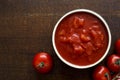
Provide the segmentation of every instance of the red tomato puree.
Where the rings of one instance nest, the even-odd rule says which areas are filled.
[[[70,15],[64,18],[59,24],[56,31],[55,36],[55,44],[58,51],[63,58],[69,62],[76,65],[88,65],[94,63],[102,57],[106,50],[108,43],[108,36],[107,31],[104,24],[103,25],[102,21],[95,16],[89,13],[82,12],[78,12]]]

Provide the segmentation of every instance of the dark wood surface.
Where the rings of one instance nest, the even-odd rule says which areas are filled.
[[[0,80],[92,80],[91,76],[93,68],[82,70],[75,69],[68,66],[59,60],[55,53],[53,48],[52,45],[52,41],[51,39],[54,26],[60,17],[64,15],[67,12],[74,9],[86,8],[97,12],[98,13],[102,16],[103,16],[109,25],[112,35],[112,43],[111,48],[109,54],[111,54],[112,53],[114,48],[113,48],[115,40],[119,38],[120,38],[120,0],[0,0]],[[41,52],[39,51],[44,51],[50,53],[53,58],[54,62],[54,66],[51,72],[47,74],[39,74],[36,72],[34,70],[31,63],[32,63],[33,56],[38,52]],[[100,63],[101,64],[105,64],[105,60]]]

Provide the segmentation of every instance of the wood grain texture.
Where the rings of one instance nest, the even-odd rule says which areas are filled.
[[[105,18],[105,19],[108,23],[112,34],[112,44],[111,49],[109,53],[110,54],[112,53],[114,48],[113,48],[115,40],[119,38],[120,38],[120,0],[68,0],[0,0],[0,80],[92,80],[91,75],[94,68],[94,67],[89,69],[81,70],[75,69],[68,66],[59,60],[54,51],[52,45],[51,36],[52,38],[52,33],[54,26],[60,17],[64,15],[67,12],[74,9],[84,8],[96,11],[98,13]],[[34,55],[40,51],[42,51],[49,52],[53,58],[54,62],[54,67],[51,72],[45,75],[36,73],[33,68],[31,63]],[[104,64],[105,60],[100,63],[100,64]]]

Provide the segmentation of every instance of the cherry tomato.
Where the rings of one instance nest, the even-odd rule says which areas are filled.
[[[108,67],[111,71],[116,72],[120,72],[120,56],[113,54],[109,56],[107,62]]]
[[[111,80],[111,78],[110,71],[108,70],[109,69],[104,66],[97,66],[94,71],[93,74],[93,80]]]
[[[38,72],[43,73],[47,73],[52,69],[53,63],[52,58],[49,54],[44,52],[39,52],[41,53],[38,53],[34,56],[33,61],[33,66]]]
[[[118,39],[115,44],[115,49],[118,55],[119,54],[120,56],[120,39]]]

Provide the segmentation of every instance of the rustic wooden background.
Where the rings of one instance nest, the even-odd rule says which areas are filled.
[[[120,38],[120,0],[0,0],[0,80],[92,80],[91,76],[93,68],[82,70],[75,69],[68,66],[59,60],[54,51],[52,45],[52,41],[51,39],[54,26],[60,17],[64,15],[65,13],[74,9],[78,9],[83,8],[89,9],[95,11],[105,18],[104,19],[108,22],[112,35],[112,42],[111,49],[109,53],[109,54],[113,53],[114,48],[113,48],[115,40],[119,38]],[[54,62],[54,66],[51,72],[45,75],[36,73],[34,70],[31,63],[34,55],[38,52],[41,52],[39,51],[44,51],[49,53],[52,55]],[[105,60],[100,63],[100,64],[104,64]]]

